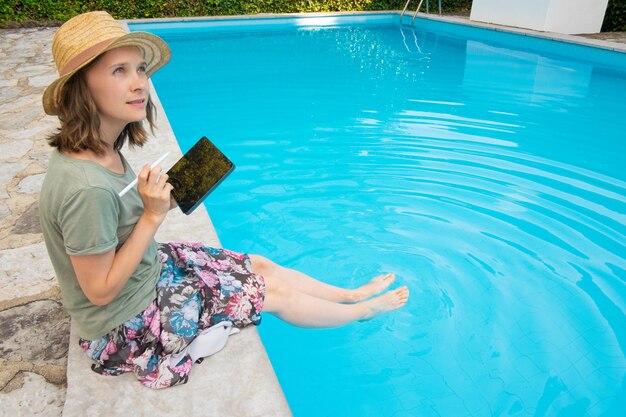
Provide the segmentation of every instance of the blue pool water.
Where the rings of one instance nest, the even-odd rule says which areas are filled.
[[[253,20],[133,25],[132,30],[148,30],[163,36],[173,49],[173,61],[152,79],[183,151],[204,134],[213,139],[238,167],[206,203],[224,247],[258,253],[336,285],[353,287],[382,272],[395,271],[398,283],[410,287],[412,297],[403,311],[333,330],[301,330],[266,315],[259,331],[295,416],[623,416],[626,400],[626,57],[614,52],[418,19],[415,28],[398,25],[397,15],[352,18]]]

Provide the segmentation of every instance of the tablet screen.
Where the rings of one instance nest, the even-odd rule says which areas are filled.
[[[167,173],[169,177],[168,181],[174,188],[172,192],[174,198],[182,211],[186,214],[190,214],[195,208],[199,206],[206,197],[234,168],[234,164],[207,138],[203,136]]]

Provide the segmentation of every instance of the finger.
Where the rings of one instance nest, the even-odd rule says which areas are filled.
[[[150,172],[150,165],[146,164],[145,164],[140,171],[138,175],[138,185],[145,185],[148,181],[149,176]]]
[[[158,181],[163,184],[166,183],[169,178],[169,177],[166,173],[162,173],[164,174],[161,174]]]
[[[173,195],[170,194],[170,209],[172,209],[178,206],[178,204],[174,198]]]
[[[158,183],[161,176],[161,171],[162,171],[161,167],[154,167],[150,172],[150,179],[156,183]]]
[[[171,207],[171,203],[172,193],[171,195],[172,188],[170,184],[166,183],[162,185],[164,186],[160,189],[159,194],[160,198],[170,201],[170,205]]]
[[[151,174],[153,175],[157,174],[156,175],[160,174],[162,170],[161,166],[157,165],[152,168],[151,169]]]

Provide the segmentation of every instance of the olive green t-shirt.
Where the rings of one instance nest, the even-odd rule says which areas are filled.
[[[45,243],[61,289],[64,304],[70,315],[78,324],[80,337],[90,340],[97,339],[145,309],[156,296],[156,285],[162,266],[158,258],[156,241],[151,243],[134,273],[114,300],[104,306],[96,306],[89,301],[79,286],[70,258],[74,256],[105,253],[113,249],[118,250],[129,236],[143,211],[143,205],[136,188],[119,198],[118,193],[136,177],[124,158],[125,173],[119,175],[94,162],[76,159],[54,150],[51,155],[49,164],[40,195],[40,217]]]

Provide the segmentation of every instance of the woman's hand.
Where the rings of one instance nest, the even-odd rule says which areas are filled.
[[[161,166],[157,166],[150,170],[150,164],[146,164],[139,173],[137,185],[139,194],[142,200],[144,207],[144,212],[143,216],[157,225],[161,224],[170,208],[171,204],[171,191],[173,188],[171,184],[167,183],[168,175],[162,172]]]
[[[174,209],[174,208],[178,207],[178,204],[174,198],[172,194],[170,198],[170,210]]]

